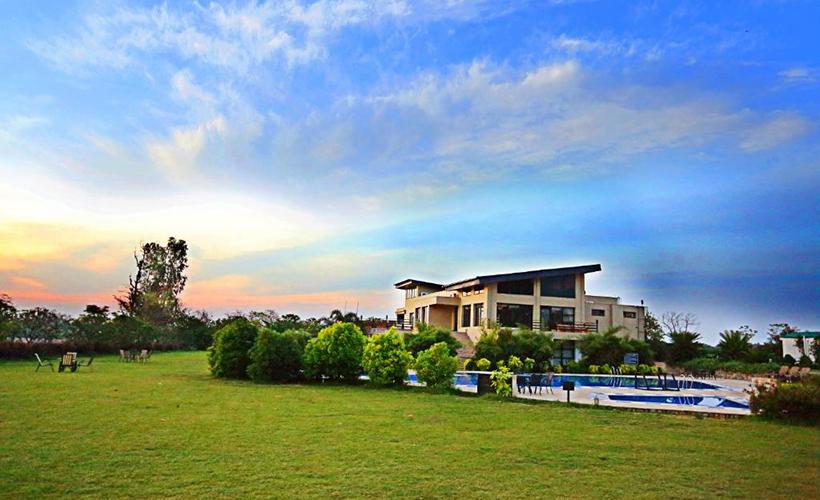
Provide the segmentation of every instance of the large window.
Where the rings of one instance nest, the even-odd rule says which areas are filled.
[[[554,351],[551,360],[552,365],[565,365],[569,362],[575,360],[575,341],[563,341]]]
[[[500,325],[506,327],[516,327],[520,324],[531,328],[533,316],[533,308],[531,305],[509,304],[505,304],[499,303],[497,306],[497,320]]]
[[[575,275],[563,275],[565,276],[546,277],[540,279],[540,295],[547,297],[554,297],[575,298]]]
[[[604,317],[605,315],[605,310],[603,309],[591,309],[591,315],[594,316]]]
[[[533,280],[515,280],[517,281],[498,282],[497,289],[498,293],[504,294],[527,295],[533,295],[534,293]]]
[[[473,305],[473,326],[480,326],[483,314],[483,303],[478,303]]]
[[[469,305],[466,305],[462,306],[462,327],[469,327],[470,325],[471,311],[471,306]]]
[[[637,318],[637,313],[633,311],[624,311],[623,314],[624,318],[629,318],[633,319]]]
[[[556,330],[559,324],[575,324],[575,309],[572,307],[565,307],[543,306],[542,305],[540,313],[540,323],[542,329],[546,328],[550,330]]]

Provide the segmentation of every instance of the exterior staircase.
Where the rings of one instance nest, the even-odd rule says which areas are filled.
[[[462,347],[457,350],[457,357],[462,361],[473,357],[475,353],[474,345],[468,336],[468,335],[462,332],[452,331],[451,336],[457,340],[462,344]]]

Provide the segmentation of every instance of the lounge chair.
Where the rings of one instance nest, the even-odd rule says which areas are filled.
[[[530,386],[530,376],[524,375],[516,375],[516,381],[517,389],[519,394],[523,393],[526,389],[530,388],[530,393],[532,392]]]
[[[776,378],[781,379],[785,379],[785,378],[788,374],[790,367],[787,365],[782,365],[776,375]]]
[[[151,350],[145,349],[143,349],[139,354],[138,358],[140,362],[147,362],[150,358],[151,354]]]
[[[94,360],[94,356],[92,356],[85,362],[80,362],[78,363],[78,367],[87,367],[93,371],[93,367],[92,364]]]
[[[120,356],[119,361],[122,362],[127,362],[128,360],[128,356],[127,352],[123,349],[120,349],[119,352]]]
[[[789,371],[786,376],[786,379],[789,381],[795,380],[799,375],[801,368],[798,366],[793,366]]]
[[[35,370],[36,373],[41,367],[47,366],[51,368],[52,373],[54,370],[53,365],[51,361],[46,359],[46,360],[41,359],[37,353],[34,354],[34,355],[37,361],[37,366]]]
[[[809,367],[802,367],[799,371],[797,377],[797,378],[801,379],[801,380],[809,377],[811,372],[811,368]]]
[[[58,372],[63,372],[67,368],[69,368],[71,372],[76,372],[78,367],[77,360],[77,352],[68,352],[63,355],[60,361],[58,368]]]

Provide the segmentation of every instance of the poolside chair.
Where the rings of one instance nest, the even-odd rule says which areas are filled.
[[[520,375],[520,374],[516,376],[516,383],[519,395],[529,388],[530,384],[530,377],[526,375]],[[531,393],[531,388],[530,391]]]
[[[60,361],[58,368],[58,372],[63,372],[67,368],[69,368],[71,372],[76,372],[78,367],[77,360],[77,352],[68,352],[63,355]]]
[[[809,367],[802,367],[799,371],[797,377],[798,378],[802,380],[809,377],[811,372],[811,368]]]
[[[779,379],[785,379],[788,374],[790,367],[787,365],[782,365],[779,370],[776,376]]]
[[[78,363],[78,367],[86,367],[93,371],[93,367],[92,365],[94,360],[94,356],[92,356],[85,362],[80,362]]]
[[[799,376],[801,369],[799,366],[793,366],[789,371],[786,377],[788,381],[792,381],[794,380]]]
[[[54,370],[53,365],[51,361],[46,359],[46,360],[41,359],[37,353],[34,354],[34,355],[37,361],[37,366],[35,370],[36,373],[41,367],[47,366],[51,368],[52,373]]]

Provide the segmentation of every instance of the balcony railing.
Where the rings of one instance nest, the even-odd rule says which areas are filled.
[[[543,324],[534,320],[532,328],[534,330],[549,331],[567,332],[590,333],[598,333],[598,324],[595,322],[567,323],[547,323]]]

